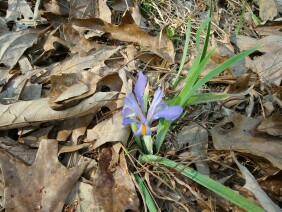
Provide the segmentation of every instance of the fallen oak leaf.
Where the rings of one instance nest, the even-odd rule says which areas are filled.
[[[56,111],[50,108],[48,105],[49,98],[44,98],[36,100],[30,101],[23,101],[19,102],[9,105],[0,105],[0,130],[17,128],[22,127],[33,125],[39,125],[40,123],[57,120],[63,120],[75,117],[79,117],[88,114],[97,112],[100,108],[113,100],[112,100],[119,92],[98,92],[81,102],[77,105],[71,108],[61,111]]]
[[[1,149],[0,150],[0,164],[4,180],[5,189],[4,192],[4,209],[9,210],[21,211],[21,212],[38,210],[45,211],[61,211],[71,189],[83,172],[88,164],[87,162],[75,167],[68,169],[59,162],[58,157],[58,140],[47,140],[43,139],[40,144],[35,161],[30,167],[26,165]]]
[[[80,27],[84,27],[88,29],[96,30],[106,32],[109,38],[118,40],[126,42],[131,42],[136,43],[141,46],[151,51],[157,55],[165,59],[170,62],[174,63],[174,55],[175,55],[173,43],[166,34],[166,30],[164,28],[162,31],[157,37],[150,36],[148,33],[140,29],[132,17],[132,16],[128,10],[125,14],[121,19],[121,23],[118,25],[111,24],[104,21],[98,18],[86,19],[71,19],[70,23],[76,26]]]
[[[19,59],[27,48],[31,47],[35,41],[36,41],[37,37],[36,33],[32,32],[29,30],[24,30],[17,32],[13,32],[7,33],[1,36],[0,37],[0,63],[2,63],[11,69],[17,63]]]
[[[262,121],[262,118],[257,118],[247,117],[237,113],[235,113],[230,116],[225,118],[214,127],[210,131],[215,149],[220,150],[232,150],[240,152],[248,153],[265,158],[271,162],[275,166],[282,169],[282,160],[281,156],[282,152],[282,145],[280,137],[271,136],[266,133],[257,133],[257,128]]]

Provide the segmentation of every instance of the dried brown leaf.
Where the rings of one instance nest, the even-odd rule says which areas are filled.
[[[146,49],[147,49],[170,62],[174,62],[174,57],[175,53],[173,44],[165,32],[165,29],[156,37],[151,36],[146,32],[142,30],[138,27],[129,11],[127,11],[121,20],[121,24],[117,25],[110,24],[100,19],[94,18],[96,19],[72,19],[71,22],[73,24],[80,27],[84,27],[88,29],[97,30],[107,32],[110,38],[122,41],[129,42],[133,42],[138,44]]]
[[[49,98],[43,98],[38,100],[30,101],[25,101],[19,102],[9,105],[0,105],[0,130],[9,129],[23,127],[31,125],[38,125],[41,123],[56,120],[64,120],[70,118],[77,117],[97,112],[101,107],[112,101],[112,100],[119,92],[98,92],[89,98],[81,102],[77,105],[71,108],[67,109],[63,111],[56,111],[50,108],[48,105]]]
[[[280,85],[282,77],[282,53],[281,48],[279,51],[267,53],[253,60],[248,62],[246,66],[251,69],[259,75],[260,81],[264,83],[267,82],[274,84],[278,86]]]
[[[230,116],[225,118],[223,121],[218,124],[210,131],[212,135],[214,145],[216,149],[223,150],[232,150],[246,153],[250,153],[257,156],[263,157],[270,161],[273,165],[281,169],[282,169],[282,160],[281,156],[282,152],[282,146],[281,139],[267,134],[260,133],[256,133],[256,129],[263,119],[247,117],[237,113],[235,113]]]
[[[263,120],[261,124],[258,126],[258,130],[262,132],[265,132],[271,135],[276,136],[282,136],[282,116],[277,114],[275,114]]]
[[[49,104],[50,107],[55,110],[60,110],[68,108],[73,106],[79,103],[83,99],[93,94],[96,90],[96,85],[101,77],[97,74],[95,74],[89,71],[83,71],[79,73],[72,73],[59,75],[55,75],[51,76],[51,88],[49,94],[50,97]]]
[[[108,142],[121,142],[125,147],[126,145],[130,134],[130,130],[129,127],[126,127],[122,125],[122,116],[121,112],[118,112],[112,117],[106,120],[101,122],[98,124],[93,127],[95,128],[89,129],[87,131],[87,140],[90,141],[95,141],[93,148],[97,148],[102,145]]]
[[[4,195],[4,206],[6,210],[22,211],[21,212],[38,210],[47,211],[61,211],[70,191],[75,183],[81,175],[88,163],[85,163],[70,169],[67,168],[60,163],[58,159],[58,142],[55,140],[42,140],[34,163],[30,166],[26,165],[5,152],[4,150],[0,149],[0,162],[1,168],[4,178],[5,191]]]
[[[263,0],[259,0],[259,14],[260,18],[264,21],[268,20],[272,20],[277,16],[279,11],[278,9],[278,5],[276,0],[266,0],[268,1]]]
[[[86,19],[87,18],[100,18],[105,21],[110,22],[111,22],[111,12],[108,6],[107,5],[105,0],[87,1],[89,0],[82,0],[78,1],[72,1],[70,5],[70,12],[69,17],[72,18]]]
[[[10,68],[11,68],[17,63],[19,59],[27,48],[33,45],[34,42],[36,41],[37,37],[36,33],[32,32],[29,30],[24,30],[17,32],[13,32],[7,33],[1,36],[0,39],[0,63],[2,63]]]
[[[93,201],[95,205],[101,209],[106,212],[114,212],[130,210],[133,211],[138,211],[139,207],[139,200],[136,193],[135,188],[128,170],[126,163],[125,157],[120,144],[117,144],[113,147],[106,147],[101,150],[99,157],[98,165],[98,169],[95,176],[93,184]]]

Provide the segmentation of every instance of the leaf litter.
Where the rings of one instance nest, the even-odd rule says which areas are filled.
[[[137,164],[138,154],[134,137],[129,128],[122,125],[123,98],[131,92],[139,70],[143,70],[150,83],[149,98],[160,85],[164,89],[165,97],[172,97],[178,88],[171,88],[183,51],[187,19],[191,19],[194,32],[208,16],[208,5],[206,1],[118,1],[53,1],[14,1],[0,2],[1,13],[0,22],[0,164],[0,209],[19,211],[78,211],[101,210],[105,211],[148,210],[140,198],[146,199],[139,184],[132,178],[133,174],[141,176],[159,209],[164,211],[235,210],[239,210],[235,205],[217,196],[180,174],[162,166],[155,167]],[[257,51],[214,78],[201,89],[198,93],[227,92],[231,97],[223,102],[204,103],[184,108],[185,115],[166,136],[166,141],[159,154],[195,168],[200,172],[230,187],[270,211],[279,211],[281,206],[281,117],[282,102],[281,77],[281,9],[278,1],[264,2],[235,1],[214,1],[210,49],[216,49],[200,77],[239,52],[261,44]],[[197,55],[196,46],[196,37],[193,32],[182,75],[187,75]],[[155,133],[156,122],[150,127]],[[260,19],[267,22],[261,24]]]

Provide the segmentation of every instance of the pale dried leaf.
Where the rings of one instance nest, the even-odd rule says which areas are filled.
[[[246,66],[247,67],[251,69],[258,74],[259,77],[261,82],[263,83],[267,82],[272,83],[278,86],[279,86],[282,78],[282,49],[279,50],[275,52],[273,52],[267,53],[249,62]]]
[[[66,202],[69,205],[73,204],[77,204],[76,210],[77,212],[90,211],[95,211],[98,207],[93,204],[93,198],[92,185],[82,182],[77,182],[74,186]]]
[[[37,39],[37,35],[29,30],[21,30],[23,31],[16,32],[12,32],[5,34],[0,37],[0,63],[2,63],[11,68],[16,64],[21,56],[28,47],[32,46],[36,39]]]
[[[69,2],[66,0],[53,0],[51,1],[44,1],[45,12],[49,12],[59,16],[68,16],[69,14]]]
[[[208,165],[206,161],[205,163],[205,157],[202,155],[207,151],[208,143],[208,135],[207,130],[201,127],[197,124],[194,123],[189,125],[182,128],[182,129],[177,136],[179,145],[179,149],[183,148],[184,146],[188,145],[192,148],[189,152],[185,152],[180,154],[179,157],[184,158],[188,156],[193,157],[198,157],[194,159],[196,167],[199,172],[203,174],[208,175],[210,174],[209,166]]]
[[[231,40],[239,47],[241,51],[247,50],[251,48],[255,47],[258,45],[262,45],[262,46],[258,48],[258,51],[265,53],[274,52],[278,51],[282,49],[282,35],[270,35],[263,38],[259,40],[256,39],[248,36],[238,35]]]
[[[232,156],[235,162],[244,176],[246,181],[245,185],[243,186],[247,189],[252,192],[264,209],[269,212],[281,212],[282,210],[279,206],[274,203],[263,190],[258,183],[254,177],[245,166],[241,165],[236,158],[233,152],[232,151]]]
[[[123,16],[119,25],[110,24],[102,20],[97,18],[93,19],[72,19],[71,22],[75,25],[80,27],[84,27],[88,30],[97,30],[107,32],[110,38],[127,42],[133,42],[138,44],[146,49],[151,51],[154,53],[170,62],[174,62],[174,55],[175,55],[173,43],[172,42],[167,35],[164,28],[162,31],[157,37],[150,36],[148,33],[140,29],[135,22],[130,12],[126,11],[125,15]]]
[[[258,130],[262,132],[265,132],[271,135],[276,136],[282,136],[282,116],[277,114],[275,114],[263,120],[261,124],[258,126]]]
[[[1,169],[4,177],[5,193],[5,197],[4,206],[6,210],[14,210],[23,212],[28,211],[40,210],[45,211],[61,211],[70,191],[75,183],[81,175],[88,163],[87,162],[81,165],[68,169],[60,163],[57,156],[58,152],[58,142],[55,140],[42,140],[39,147],[35,161],[31,166],[27,166],[20,161],[17,160],[3,150],[0,150],[0,161]]]
[[[259,0],[259,14],[260,18],[264,21],[269,20],[273,20],[278,14],[278,5],[276,0]]]
[[[4,150],[10,154],[14,157],[22,161],[26,164],[31,165],[34,161],[36,156],[37,150],[37,149],[32,148],[28,147],[30,146],[24,145],[8,137],[0,137],[0,147],[3,151]]]
[[[7,11],[6,18],[5,18],[7,22],[12,21],[19,23],[18,29],[19,28],[25,29],[27,25],[28,26],[32,26],[34,25],[33,16],[34,16],[32,11],[30,7],[26,1],[24,0],[9,0],[8,3],[8,7]]]
[[[89,69],[95,67],[93,66],[97,66],[100,67],[100,63],[103,62],[115,53],[121,48],[119,47],[114,47],[116,48],[108,47],[104,47],[97,50],[89,52],[89,56],[82,57],[77,54],[76,54],[71,57],[70,57],[59,64],[53,67],[50,67],[47,72],[48,72],[38,79],[37,78],[37,82],[41,82],[50,78],[51,75],[57,75],[65,73],[77,73],[81,72],[85,69]]]
[[[82,0],[78,1],[72,1],[70,5],[70,13],[69,17],[72,18],[86,19],[87,18],[100,18],[105,21],[110,22],[111,22],[111,12],[108,6],[107,5],[105,0],[90,1],[86,0]]]
[[[121,142],[125,147],[126,145],[130,134],[130,130],[128,126],[123,126],[122,123],[122,116],[121,112],[118,112],[112,117],[106,120],[99,123],[92,128],[87,130],[87,140],[89,141],[93,141],[95,140],[93,148],[97,148],[102,145],[108,142]]]
[[[71,108],[67,109],[63,111],[56,111],[51,109],[48,105],[49,98],[43,98],[38,100],[18,102],[10,105],[0,105],[0,130],[9,129],[23,127],[31,125],[38,125],[41,123],[56,120],[64,120],[70,118],[77,117],[97,112],[101,107],[112,101],[112,100],[119,92],[98,92],[89,98],[83,101],[77,105]]]
[[[267,134],[257,134],[255,133],[259,124],[261,123],[262,119],[260,118],[255,118],[247,117],[237,113],[235,113],[225,119],[219,123],[210,131],[212,135],[214,147],[219,150],[234,150],[239,152],[250,153],[257,156],[263,157],[270,161],[273,165],[281,169],[282,169],[282,157],[281,159],[282,151],[282,144],[281,139]]]

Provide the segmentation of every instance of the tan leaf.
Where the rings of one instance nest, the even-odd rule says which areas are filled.
[[[267,81],[276,85],[279,86],[281,81],[282,75],[282,53],[281,49],[275,52],[273,52],[267,53],[253,60],[246,64],[246,68],[247,67],[251,69],[258,74],[259,77],[261,82],[267,82]]]
[[[261,124],[258,126],[258,130],[262,132],[265,132],[271,135],[276,136],[282,136],[282,116],[277,114],[275,114],[263,120]]]
[[[56,65],[49,68],[45,74],[39,77],[36,81],[36,82],[41,83],[45,81],[48,81],[51,75],[59,75],[65,73],[77,73],[81,72],[85,69],[89,69],[95,67],[100,67],[101,63],[103,62],[115,53],[120,49],[119,47],[115,48],[111,47],[104,47],[97,50],[89,52],[89,56],[82,57],[77,54],[74,55],[68,58],[59,64]]]
[[[55,140],[42,140],[39,147],[35,161],[30,167],[17,160],[3,150],[0,150],[0,162],[1,168],[4,178],[5,191],[4,195],[4,208],[7,210],[12,210],[24,212],[39,210],[46,211],[61,211],[70,191],[75,183],[81,175],[88,163],[85,163],[70,169],[67,168],[60,163],[58,159],[58,142]]]
[[[278,14],[278,5],[276,0],[259,0],[259,14],[260,18],[264,21],[269,20],[273,20]]]
[[[11,68],[16,64],[21,56],[28,47],[32,46],[36,39],[37,39],[37,35],[29,30],[21,30],[23,31],[16,32],[12,32],[5,34],[0,37],[0,63],[2,63]]]
[[[87,140],[90,141],[96,140],[95,141],[93,148],[96,148],[108,142],[121,142],[125,147],[126,145],[130,134],[130,130],[129,127],[126,127],[122,125],[122,116],[121,112],[118,112],[112,117],[106,120],[99,123],[92,128],[87,130]]]
[[[88,29],[97,30],[107,32],[110,38],[127,42],[133,42],[138,44],[146,49],[147,49],[170,62],[174,62],[174,54],[175,56],[174,47],[172,42],[165,33],[165,29],[156,37],[151,36],[146,32],[140,29],[135,22],[131,15],[129,11],[127,11],[121,20],[121,24],[117,25],[110,24],[100,19],[95,18],[93,19],[72,19],[71,22],[73,24],[80,27],[84,27]]]
[[[50,108],[48,105],[49,98],[43,98],[38,100],[18,102],[10,105],[0,105],[0,129],[9,129],[28,126],[31,125],[38,125],[41,123],[56,120],[64,120],[70,118],[77,117],[97,112],[101,107],[112,101],[112,100],[119,92],[98,92],[89,98],[81,102],[77,105],[71,108],[61,111],[56,111]]]
[[[282,35],[270,35],[263,38],[259,40],[256,39],[248,36],[238,35],[232,40],[232,41],[239,47],[241,51],[250,49],[251,48],[255,47],[258,45],[263,45],[257,49],[260,50],[258,51],[265,53],[271,52],[275,52],[282,49]]]
[[[246,167],[239,163],[235,156],[233,152],[232,151],[232,156],[235,162],[244,176],[246,180],[246,182],[244,186],[247,189],[252,192],[262,206],[265,210],[266,211],[271,211],[276,212],[281,211],[281,208],[273,202],[263,190],[258,183],[255,178],[249,171]]]
[[[72,73],[59,75],[55,75],[51,76],[51,88],[49,94],[50,97],[49,104],[50,107],[55,110],[60,110],[68,108],[79,103],[79,101],[93,94],[96,90],[96,85],[101,77],[97,74],[95,74],[89,71],[83,71],[79,73]]]
[[[273,165],[281,169],[282,169],[282,160],[281,156],[282,152],[282,144],[281,139],[276,137],[265,134],[257,134],[255,133],[258,126],[262,120],[258,118],[247,117],[237,113],[235,113],[225,119],[219,123],[210,131],[212,135],[214,147],[220,150],[232,150],[246,153],[250,153],[257,156],[263,157],[270,161]]]
[[[98,165],[98,169],[94,178],[93,187],[93,201],[96,206],[97,207],[105,212],[120,211],[127,211],[125,210],[138,211],[139,209],[139,200],[136,193],[135,188],[128,170],[126,163],[125,157],[120,144],[117,144],[113,147],[106,147],[101,150],[99,157]]]
[[[69,17],[72,18],[86,19],[87,18],[100,18],[105,21],[110,22],[111,22],[111,12],[108,6],[107,5],[105,0],[87,1],[89,0],[82,0],[78,1],[72,1],[70,5],[70,12]]]
[[[181,158],[186,157],[186,159],[188,155],[196,157],[195,164],[198,171],[203,174],[208,175],[210,174],[209,166],[208,165],[203,154],[207,151],[208,143],[208,135],[207,130],[199,126],[198,124],[192,123],[193,124],[183,127],[182,129],[177,136],[179,145],[178,149],[182,149],[187,143],[190,147],[191,145],[190,151],[185,152],[180,154],[179,157]]]

